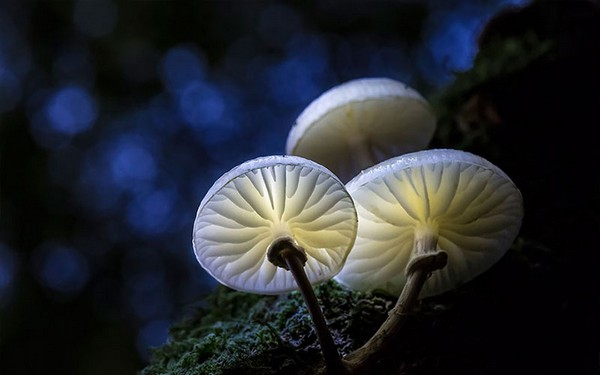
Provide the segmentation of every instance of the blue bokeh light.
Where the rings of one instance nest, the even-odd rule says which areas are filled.
[[[225,101],[221,92],[218,87],[204,82],[193,81],[185,86],[180,95],[179,102],[179,109],[183,117],[187,123],[194,127],[201,128],[207,128],[216,124],[220,121],[226,108]]]
[[[158,319],[148,322],[139,329],[137,337],[137,345],[138,351],[143,359],[149,360],[150,356],[150,348],[158,347],[166,342],[168,338],[168,335],[171,321]]]
[[[69,296],[74,295],[81,291],[86,285],[90,276],[90,271],[87,259],[77,250],[69,246],[52,241],[48,241],[41,246],[35,253],[34,266],[34,271],[40,284],[52,291],[60,294]]]
[[[531,1],[525,0],[505,0],[491,3],[473,3],[464,1],[453,4],[449,3],[431,8],[431,12],[427,18],[424,33],[424,44],[419,47],[417,54],[417,68],[428,82],[434,86],[444,85],[450,81],[455,73],[467,70],[471,68],[478,50],[477,40],[486,22],[503,8],[524,5]]]
[[[327,43],[320,36],[299,34],[291,37],[286,47],[287,53],[287,58],[277,63],[268,71],[267,79],[270,98],[278,105],[283,106],[298,107],[317,97],[325,87],[333,81],[331,78],[332,74],[329,69],[329,56]]]
[[[152,190],[161,171],[160,166],[162,155],[157,139],[149,132],[132,130],[115,134],[108,130],[92,149],[88,150],[80,162],[78,168],[79,172],[76,180],[75,189],[78,203],[84,208],[88,217],[103,217],[126,211],[127,203],[133,195],[139,195]],[[129,127],[137,122],[129,121]],[[121,126],[120,122],[114,125]]]
[[[163,57],[161,65],[161,76],[164,84],[167,89],[172,92],[178,92],[186,89],[191,82],[199,82],[203,80],[206,74],[206,64],[203,54],[195,48],[181,45],[183,46],[177,46],[169,50]]]
[[[268,82],[269,93],[272,99],[279,105],[285,105],[292,106],[307,102],[310,98],[314,98],[318,92],[318,86],[314,79],[313,72],[297,58],[291,58],[278,64],[271,69],[269,73]]]
[[[110,168],[101,156],[98,151],[88,153],[81,162],[80,167],[81,172],[73,184],[73,188],[78,203],[85,213],[86,217],[106,217],[110,215],[114,215],[118,212],[123,192],[119,189],[115,189],[112,179],[112,174]]]
[[[427,19],[424,44],[418,50],[418,67],[425,78],[433,85],[440,85],[449,82],[455,72],[466,70],[472,65],[477,49],[477,37],[483,26],[485,21],[483,17],[485,10],[480,6],[471,6],[467,4],[462,4],[455,9],[448,9],[442,8],[434,10]]]
[[[473,59],[477,51],[477,37],[483,26],[484,22],[481,17],[471,16],[460,11],[456,13],[448,13],[434,21],[436,26],[428,41],[428,47],[433,58],[449,72],[466,70],[472,65]]]
[[[127,208],[126,216],[128,225],[137,232],[145,236],[159,236],[164,233],[176,229],[180,221],[177,214],[178,202],[178,194],[172,189],[157,189],[145,193],[136,195]]]
[[[68,86],[56,90],[48,100],[45,107],[45,113],[50,127],[57,132],[67,135],[73,135],[78,134],[91,128],[96,120],[98,114],[95,100],[87,89],[80,86]]]
[[[17,273],[18,269],[17,254],[9,248],[1,243],[0,244],[0,308],[3,308],[9,301],[12,291],[15,277]]]
[[[137,134],[125,134],[120,136],[107,147],[106,153],[105,157],[110,169],[110,179],[115,185],[124,190],[136,191],[141,186],[145,186],[151,184],[157,175],[157,159],[152,142],[154,140]]]

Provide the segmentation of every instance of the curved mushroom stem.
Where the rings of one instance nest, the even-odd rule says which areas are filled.
[[[282,239],[275,244],[269,252],[269,260],[278,266],[282,266],[291,272],[302,294],[314,324],[326,365],[327,373],[331,375],[342,375],[349,374],[346,370],[343,364],[340,356],[337,350],[323,314],[311,285],[304,270],[304,265],[306,258],[302,249],[297,247],[290,239]],[[285,266],[275,263],[283,261]]]
[[[365,373],[374,362],[381,357],[385,350],[391,344],[411,313],[418,299],[419,294],[424,284],[434,270],[443,268],[447,263],[447,253],[436,249],[437,241],[437,236],[422,236],[415,239],[412,258],[407,267],[407,281],[395,305],[389,313],[387,318],[370,340],[361,347],[347,355],[343,360],[346,366],[353,373]]]

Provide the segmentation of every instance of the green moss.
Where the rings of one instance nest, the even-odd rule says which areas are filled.
[[[496,338],[515,334],[525,328],[507,321],[505,316],[515,316],[524,308],[532,308],[541,313],[546,307],[544,300],[528,298],[539,288],[538,282],[550,283],[548,268],[554,262],[553,255],[534,242],[518,239],[513,248],[501,261],[485,274],[453,291],[423,301],[419,309],[403,329],[402,334],[374,370],[378,373],[407,375],[411,374],[438,373],[443,370],[473,374],[487,366],[500,366],[490,354],[503,349],[503,343]],[[322,374],[324,366],[316,334],[313,330],[312,322],[300,293],[293,292],[279,296],[264,296],[238,292],[219,285],[205,300],[206,304],[189,317],[171,327],[170,338],[165,345],[154,349],[150,364],[142,370],[141,375],[169,375],[236,374],[263,375],[282,374],[295,375]],[[380,326],[396,299],[381,294],[354,292],[331,281],[316,287],[315,291],[340,354],[345,355],[364,344]]]
[[[281,373],[298,374],[316,374],[322,367],[322,359],[317,337],[312,327],[312,321],[299,291],[280,296],[262,296],[239,292],[220,286],[207,299],[207,304],[193,316],[173,326],[168,343],[154,350],[151,364],[142,371],[142,375],[169,374],[277,374]],[[340,352],[345,354],[365,342],[384,319],[394,300],[383,296],[353,292],[331,281],[315,288],[315,292],[321,304]]]

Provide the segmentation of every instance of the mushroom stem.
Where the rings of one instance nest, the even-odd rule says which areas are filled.
[[[323,314],[313,290],[304,270],[304,264],[298,250],[294,249],[292,244],[290,244],[279,252],[279,256],[283,259],[287,267],[294,277],[297,284],[302,294],[314,324],[323,354],[327,371],[331,375],[339,375],[348,374],[342,362],[339,354],[337,350]]]
[[[443,268],[447,263],[447,254],[436,249],[437,236],[416,236],[413,249],[413,255],[407,267],[407,281],[395,305],[388,313],[388,317],[373,336],[363,346],[347,355],[343,360],[352,373],[364,372],[378,359],[379,359],[394,340],[397,334],[406,322],[408,317],[412,313],[422,287],[433,271]]]
[[[348,137],[348,142],[353,153],[353,158],[355,166],[358,171],[363,170],[378,163],[378,159],[375,154],[372,146],[370,140],[365,137],[358,134],[354,134]]]

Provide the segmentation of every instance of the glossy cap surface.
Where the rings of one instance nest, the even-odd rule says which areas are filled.
[[[343,181],[347,182],[365,168],[392,157],[426,148],[433,136],[436,126],[436,119],[432,110],[426,100],[417,92],[403,83],[387,78],[365,78],[346,82],[327,91],[307,106],[297,119],[288,136],[286,150],[288,154],[301,156],[315,161],[325,166],[333,172]]]
[[[391,159],[365,171],[345,185],[353,198],[359,215],[359,228],[356,242],[343,270],[335,279],[353,289],[365,291],[381,290],[392,295],[399,295],[406,281],[405,269],[411,257],[415,237],[423,233],[431,233],[437,236],[437,249],[447,252],[448,264],[442,269],[434,272],[422,289],[421,298],[445,292],[470,280],[487,270],[503,256],[517,236],[523,216],[523,204],[520,192],[506,174],[490,162],[476,155],[462,151],[441,149],[416,152]]]
[[[268,251],[272,244],[283,238],[288,238],[304,250],[307,260],[304,267],[310,283],[318,283],[329,279],[339,272],[354,242],[357,229],[357,216],[352,199],[339,179],[321,165],[299,157],[287,156],[270,156],[255,159],[242,164],[223,175],[209,190],[198,209],[193,231],[193,247],[198,261],[206,271],[223,284],[237,290],[263,294],[277,294],[297,289],[295,281],[290,272],[274,265],[267,258]]]

